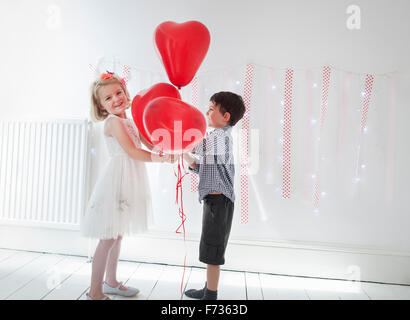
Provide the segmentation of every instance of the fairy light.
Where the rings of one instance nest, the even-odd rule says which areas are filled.
[[[313,88],[316,88],[317,87],[317,83],[313,83]]]
[[[276,86],[274,85],[272,85],[272,90],[275,90],[276,88]]]
[[[268,172],[265,177],[266,179],[266,184],[272,184],[273,182],[273,176],[272,172]]]
[[[359,177],[355,177],[353,181],[355,183],[359,183],[363,180]]]

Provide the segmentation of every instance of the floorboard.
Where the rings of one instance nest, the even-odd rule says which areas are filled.
[[[219,282],[218,295],[218,300],[361,300],[410,300],[410,286],[313,278],[284,276],[262,273],[231,271],[222,269]],[[89,291],[92,264],[83,257],[0,249],[0,300],[67,300],[86,299],[85,293]],[[183,290],[203,288],[206,280],[206,268],[186,267],[125,261],[120,260],[118,265],[117,280],[123,282],[127,286],[133,286],[140,290],[139,294],[134,297],[125,297],[110,295],[110,299],[121,300],[192,300],[184,295],[181,298],[181,284]]]

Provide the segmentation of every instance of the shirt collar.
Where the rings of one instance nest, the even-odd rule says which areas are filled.
[[[232,129],[232,126],[228,125],[227,126],[223,126],[223,127],[216,128],[210,132],[215,132],[217,130],[223,130],[225,132],[228,130]]]

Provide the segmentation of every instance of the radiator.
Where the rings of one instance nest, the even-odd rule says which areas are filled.
[[[87,171],[88,139],[88,120],[84,120],[10,121],[0,121],[0,224],[14,224],[32,226],[40,226],[67,229],[79,229],[80,220],[84,210],[87,187],[86,175]]]

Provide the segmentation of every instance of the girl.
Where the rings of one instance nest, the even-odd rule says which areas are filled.
[[[130,97],[124,82],[114,74],[107,72],[92,84],[91,90],[92,102],[91,116],[93,121],[99,121],[104,120],[104,136],[110,157],[102,175],[98,178],[88,203],[84,218],[81,224],[81,232],[86,237],[100,239],[93,257],[91,283],[90,291],[86,295],[88,300],[110,300],[104,293],[115,294],[125,296],[134,296],[140,291],[135,288],[123,286],[121,282],[117,282],[116,273],[122,237],[126,234],[144,232],[147,228],[147,220],[150,209],[151,200],[144,162],[172,162],[168,155],[159,155],[141,149],[141,141],[151,150],[153,149],[138,131],[133,121],[127,118],[125,110],[130,107]],[[106,271],[104,284],[103,278]]]

